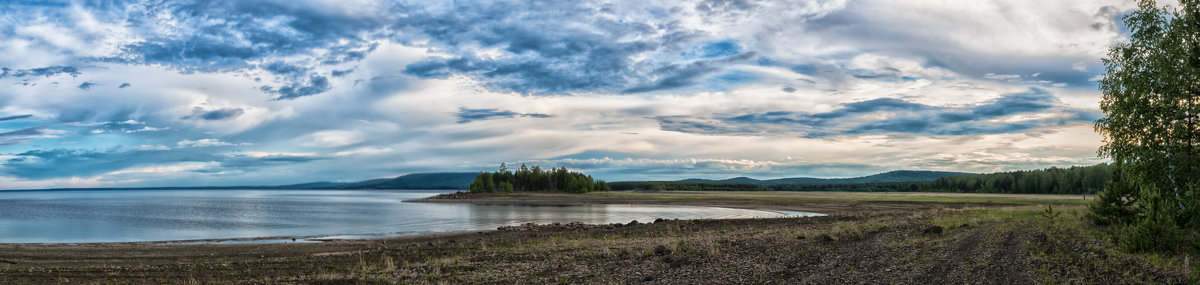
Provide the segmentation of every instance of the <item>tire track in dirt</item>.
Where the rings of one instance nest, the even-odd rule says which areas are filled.
[[[949,231],[958,233],[944,238],[953,240],[948,246],[936,251],[930,265],[916,280],[926,281],[933,284],[952,284],[963,283],[970,279],[974,282],[984,281],[983,284],[1031,284],[1032,280],[1029,273],[1031,268],[1026,248],[1027,235],[1016,229],[1007,230],[999,229],[994,224],[978,227],[958,227]]]

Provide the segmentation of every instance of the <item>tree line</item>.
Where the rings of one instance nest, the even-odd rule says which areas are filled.
[[[942,177],[932,181],[910,182],[823,183],[807,183],[783,184],[764,186],[747,183],[723,182],[662,181],[641,181],[613,182],[610,187],[614,190],[687,191],[831,191],[854,192],[939,192],[984,193],[1041,194],[1093,194],[1099,192],[1110,180],[1112,168],[1108,163],[1089,166],[1074,166],[1067,168],[1050,167],[1046,169],[1003,172],[987,174],[972,174]]]
[[[493,172],[481,172],[477,175],[475,180],[470,183],[469,190],[476,193],[526,191],[562,192],[581,193],[599,191],[609,191],[610,189],[607,183],[602,180],[596,180],[592,177],[578,172],[572,172],[563,167],[556,169],[544,170],[539,166],[535,165],[531,168],[523,164],[515,171],[509,170],[506,164],[501,163],[499,171]]]
[[[1052,167],[1045,169],[950,176],[923,182],[879,182],[848,184],[791,184],[770,186],[771,190],[782,191],[846,191],[869,192],[938,192],[1036,194],[1093,194],[1101,191],[1111,178],[1111,167],[1106,163],[1092,166],[1074,166],[1067,168]]]
[[[1107,164],[1099,164],[1092,166],[1075,166],[1068,168],[1062,168],[1052,167],[1048,169],[953,176],[940,178],[919,187],[935,191],[975,193],[1051,194],[1093,194],[1101,191],[1111,178],[1111,167]],[[922,189],[915,191],[927,191]]]

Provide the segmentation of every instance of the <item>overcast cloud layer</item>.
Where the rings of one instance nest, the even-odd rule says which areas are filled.
[[[752,177],[851,177],[898,169],[985,172],[1098,163],[1099,138],[1089,126],[1099,116],[1097,82],[1106,48],[1125,38],[1118,19],[1133,7],[1125,1],[404,1],[345,0],[229,1],[35,1],[31,4],[0,4],[0,158],[0,188],[284,184],[323,180],[344,181],[395,176],[411,172],[493,170],[500,162],[564,166],[610,180]]]

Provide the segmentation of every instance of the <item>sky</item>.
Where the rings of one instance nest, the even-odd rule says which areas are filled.
[[[1120,17],[1135,7],[1127,1],[854,1],[387,1],[363,0],[179,1],[115,1],[17,1],[0,4],[0,181],[0,189],[193,185],[274,185],[318,181],[350,181],[436,171],[493,171],[501,163],[565,167],[611,181],[704,178],[854,177],[898,169],[985,172],[1097,164],[1101,138],[1091,126],[1100,117],[1098,84],[1108,47],[1127,39]]]

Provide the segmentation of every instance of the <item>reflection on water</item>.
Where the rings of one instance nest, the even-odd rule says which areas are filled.
[[[771,217],[790,215],[785,213],[706,207],[630,205],[531,206],[523,205],[487,205],[402,202],[444,192],[404,190],[65,190],[50,191],[0,191],[0,243],[71,243],[214,239],[290,236],[334,238],[378,237],[448,232],[491,230],[500,226],[527,223],[626,223],[633,220],[647,222],[658,218],[673,219]]]

